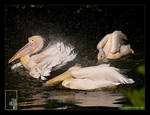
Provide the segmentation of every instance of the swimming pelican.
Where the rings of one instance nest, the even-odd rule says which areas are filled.
[[[103,88],[116,86],[120,84],[131,84],[135,82],[131,79],[127,78],[123,75],[119,73],[119,69],[112,67],[108,64],[100,64],[102,65],[87,67],[81,68],[80,66],[76,65],[70,68],[65,72],[64,73],[52,78],[53,79],[48,80],[44,85],[45,86],[51,86],[55,84],[56,83],[63,81],[62,84],[64,87],[72,89],[87,90]]]
[[[97,48],[99,51],[98,55],[97,56],[98,62],[99,64],[102,60],[105,61],[108,59],[117,59],[128,54],[132,53],[132,54],[134,53],[133,48],[132,50],[130,44],[126,45],[124,45],[124,41],[122,40],[127,40],[127,38],[125,34],[124,34],[120,31],[113,31],[115,32],[105,35],[103,39],[98,43]]]
[[[45,80],[45,77],[43,76],[49,76],[51,71],[51,70],[55,70],[61,67],[67,63],[68,62],[73,60],[76,56],[76,55],[73,50],[73,47],[69,46],[65,46],[62,42],[57,42],[56,44],[50,45],[49,45],[42,51],[40,50],[43,48],[44,42],[44,38],[40,36],[32,36],[28,38],[28,40],[29,42],[16,53],[8,62],[9,63],[10,63],[15,60],[20,58],[20,62],[22,63],[15,64],[12,68],[13,69],[22,65],[28,70],[30,75],[35,78],[40,78],[41,76],[41,79]],[[40,53],[37,52],[41,51]]]

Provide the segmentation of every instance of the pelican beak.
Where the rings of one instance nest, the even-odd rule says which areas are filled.
[[[8,64],[21,57],[31,52],[31,50],[32,52],[34,48],[35,49],[37,45],[32,42],[29,42],[17,52],[8,62]]]
[[[134,54],[134,50],[132,49],[131,48],[131,53]]]
[[[101,61],[99,60],[98,59],[97,64],[100,64]]]
[[[63,81],[67,79],[72,78],[70,74],[70,71],[68,69],[67,71],[59,75],[52,78],[45,83],[44,86],[51,86],[59,82]]]

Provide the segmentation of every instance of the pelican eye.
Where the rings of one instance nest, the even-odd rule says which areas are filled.
[[[33,42],[35,40],[31,39],[30,41]]]

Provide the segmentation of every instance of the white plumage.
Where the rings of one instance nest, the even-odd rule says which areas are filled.
[[[21,63],[18,63],[12,66],[12,70],[13,69],[22,65],[28,70],[29,70],[29,73],[32,77],[37,78],[41,77],[44,81],[45,77],[43,76],[49,76],[51,71],[54,70],[58,69],[63,66],[68,62],[73,60],[74,59],[75,59],[77,54],[74,51],[74,50],[73,46],[69,45],[66,45],[62,42],[58,42],[54,44],[50,44],[39,53],[36,52],[40,51],[43,47],[44,43],[44,38],[43,38],[40,36],[33,36],[27,39],[30,41],[22,48],[10,59],[8,63],[9,63],[19,58],[20,58]],[[36,53],[38,54],[35,54]]]
[[[42,55],[46,54],[50,54],[50,56],[46,58],[35,66],[35,67],[31,69],[30,74],[31,75],[36,78],[38,78],[42,76],[49,76],[51,71],[54,70],[56,70],[63,66],[68,62],[73,60],[76,56],[76,55],[73,51],[73,47],[69,46],[65,46],[62,42],[56,42],[58,43],[51,45],[53,46],[49,46],[44,50],[43,51],[40,55],[42,54]],[[35,56],[31,57],[31,58],[35,58],[33,57]]]
[[[100,61],[108,59],[116,59],[131,53],[134,53],[133,48],[132,50],[130,44],[126,45],[124,45],[124,40],[127,40],[127,38],[125,34],[124,34],[120,31],[113,31],[115,32],[105,35],[103,39],[98,43],[97,48],[99,51],[97,58],[99,63],[100,63]]]
[[[88,90],[93,89],[102,88],[115,86],[121,84],[131,84],[135,82],[133,80],[126,77],[120,73],[119,74],[119,69],[112,67],[108,64],[100,64],[102,65],[87,67],[82,68],[78,66],[75,66],[68,69],[65,73],[51,79],[45,83],[45,86],[48,86],[54,84],[54,83],[59,81],[63,81],[62,84],[64,87],[72,89]],[[68,77],[69,76],[71,77]]]

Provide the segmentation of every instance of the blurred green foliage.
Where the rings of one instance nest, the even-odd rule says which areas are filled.
[[[142,65],[137,68],[137,72],[143,74],[141,75],[145,75],[145,65]]]
[[[80,5],[82,6],[78,9],[77,9],[75,13],[78,14],[79,14],[83,11],[87,10],[88,9],[90,11],[98,12],[102,12],[102,9],[99,9],[97,5],[89,4],[85,5]]]
[[[16,5],[16,9],[20,9],[33,8],[43,8],[45,6],[43,5],[36,5],[32,4],[30,5]]]
[[[85,5],[86,4],[81,4],[79,8],[76,9],[74,13],[76,14],[80,14],[86,12],[84,11],[88,12],[87,11],[99,12],[103,12],[103,10],[98,7],[98,6],[93,4],[89,4]],[[16,9],[20,10],[24,10],[28,8],[42,8],[46,7],[46,5],[40,4],[39,5],[35,4],[22,4],[18,5],[15,5]]]
[[[137,90],[129,91],[125,94],[130,102],[130,104],[127,104],[119,109],[123,110],[144,110],[145,108],[145,88],[141,88],[143,89]]]
[[[145,94],[144,96],[145,92],[145,88],[143,88],[139,90],[133,90],[133,92],[128,92],[128,98],[129,96],[131,103],[134,105],[132,106],[139,107],[143,107],[146,105],[142,102],[145,101]],[[133,99],[133,97],[134,97],[134,98]]]
[[[80,8],[76,10],[76,13],[79,14],[81,13],[82,9],[83,8]]]
[[[145,88],[142,88],[138,90],[136,89],[127,91],[123,91],[123,92],[127,97],[130,103],[131,104],[125,104],[122,108],[121,106],[120,110],[144,110],[145,108]],[[142,66],[137,67],[137,69],[136,69],[138,73],[143,74],[141,75],[145,75],[145,65],[140,65]]]

